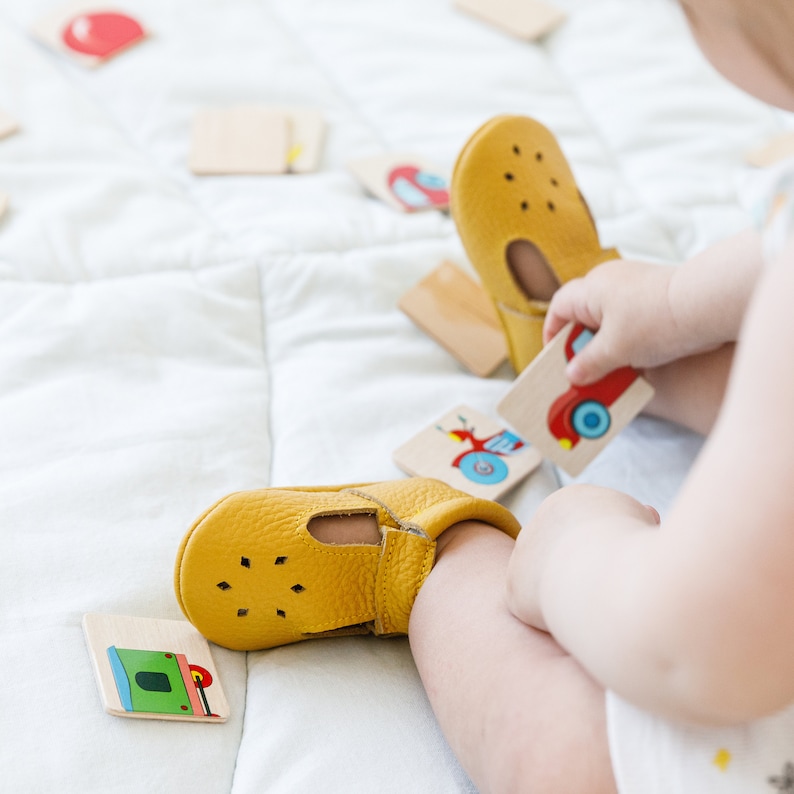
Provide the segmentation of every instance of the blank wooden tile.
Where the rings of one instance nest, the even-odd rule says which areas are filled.
[[[288,168],[291,173],[310,173],[318,170],[321,161],[326,131],[326,123],[323,115],[320,111],[313,108],[288,108],[284,110],[289,119],[290,137],[288,156]]]
[[[279,174],[287,172],[290,135],[288,116],[282,111],[256,105],[241,105],[225,108],[205,108],[198,111],[194,120],[189,163],[191,171],[198,175],[228,175]]]
[[[6,138],[19,130],[19,126],[16,120],[9,114],[1,110],[0,111],[0,139]]]
[[[565,20],[566,16],[562,11],[540,0],[455,0],[455,6],[519,38],[532,41],[541,38],[555,29]]]
[[[433,338],[471,372],[481,377],[488,376],[507,359],[507,347],[505,336],[491,299],[482,286],[456,265],[445,261],[400,298],[398,305],[400,309],[413,320],[415,324]]]
[[[761,168],[770,166],[785,159],[794,156],[794,131],[774,137],[763,145],[749,152],[746,156],[746,161],[751,165]]]

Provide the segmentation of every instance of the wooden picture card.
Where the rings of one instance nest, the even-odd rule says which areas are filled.
[[[200,109],[194,119],[189,162],[190,170],[196,175],[246,175],[296,173],[306,173],[317,169],[321,155],[325,131],[325,120],[320,112],[310,108],[286,108],[255,104],[247,104],[227,107]]]
[[[1,110],[0,111],[0,139],[5,138],[15,133],[19,130],[19,126],[16,120],[9,114]]]
[[[763,145],[747,153],[746,158],[747,163],[758,168],[762,168],[770,166],[776,163],[794,156],[794,130],[780,135],[773,138]]]
[[[592,333],[581,326],[571,323],[559,332],[517,379],[497,407],[499,414],[527,439],[533,443],[542,454],[572,476],[577,476],[585,467],[642,409],[653,395],[653,388],[631,368],[626,367],[610,373],[595,384],[573,387],[564,373],[567,363],[592,337]]]
[[[351,161],[347,166],[359,181],[369,192],[400,212],[413,212],[432,209],[446,210],[449,205],[449,179],[439,169],[414,154],[390,153]]]
[[[487,377],[507,359],[507,346],[503,330],[490,297],[480,284],[451,262],[445,261],[400,298],[398,306],[417,326],[434,339],[465,367],[477,376]]]
[[[287,115],[290,127],[290,146],[288,152],[288,170],[293,173],[310,173],[318,170],[322,156],[326,132],[326,123],[322,112],[315,108],[286,108],[281,110]]]
[[[538,451],[521,438],[490,418],[468,406],[460,405],[423,430],[394,452],[393,461],[404,471],[411,475],[439,479],[453,487],[476,496],[495,500],[516,485],[538,467],[542,459]]]
[[[34,25],[31,32],[41,41],[55,51],[66,55],[85,66],[92,67],[99,65],[143,40],[147,35],[147,31],[129,12],[92,0],[76,0],[70,4],[57,8],[41,19]]]
[[[540,0],[455,0],[455,6],[519,38],[530,41],[538,40],[558,27],[566,18],[564,12]]]
[[[89,613],[84,616],[83,627],[97,683],[105,710],[112,715],[136,718],[225,723],[229,716],[229,708],[206,640],[186,621],[161,620]]]

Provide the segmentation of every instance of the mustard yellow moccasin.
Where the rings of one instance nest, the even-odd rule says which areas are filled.
[[[517,372],[521,372],[542,348],[542,328],[551,292],[564,282],[583,275],[599,263],[620,257],[616,249],[602,249],[591,214],[576,184],[570,167],[555,138],[547,128],[531,118],[505,115],[494,118],[474,133],[459,155],[451,180],[450,209],[468,256],[495,304],[506,334],[511,362]],[[517,261],[530,258],[547,276],[538,294],[530,294],[515,277]]]
[[[520,527],[514,516],[499,504],[462,493],[436,480],[415,478],[375,484],[321,488],[266,489],[234,493],[218,501],[198,519],[183,540],[176,560],[175,587],[178,601],[186,617],[206,638],[220,645],[237,650],[262,649],[331,634],[373,633],[379,635],[406,634],[412,605],[434,562],[436,539],[448,527],[462,520],[479,519],[516,538]],[[333,545],[317,541],[307,529],[312,517],[365,514],[376,517],[381,533],[381,545]]]

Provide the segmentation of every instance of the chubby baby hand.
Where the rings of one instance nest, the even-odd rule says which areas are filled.
[[[575,321],[598,333],[568,364],[566,373],[572,384],[581,385],[595,382],[614,369],[625,366],[641,369],[661,365],[679,357],[681,353],[676,324],[669,302],[670,281],[675,271],[674,267],[623,260],[614,260],[598,266],[583,277],[564,284],[552,297],[544,325],[544,342],[549,342],[567,322]]]
[[[587,547],[602,540],[599,527],[629,526],[633,528],[654,528],[660,524],[660,517],[655,509],[620,491],[592,485],[571,485],[557,491],[545,499],[532,518],[519,534],[508,567],[506,596],[508,608],[521,621],[536,628],[548,631],[547,612],[549,593],[547,583],[562,575],[568,581],[577,581],[576,566],[591,565]],[[559,592],[555,587],[554,600],[559,601]]]

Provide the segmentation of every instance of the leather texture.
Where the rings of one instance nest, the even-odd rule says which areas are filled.
[[[492,119],[474,133],[462,150],[455,165],[451,182],[450,208],[466,252],[495,304],[506,334],[511,364],[520,373],[542,348],[542,327],[549,301],[533,299],[518,285],[508,265],[507,250],[511,243],[524,239],[535,245],[560,283],[584,275],[597,264],[620,257],[616,249],[602,249],[591,214],[577,186],[571,169],[553,134],[542,124],[528,117],[504,115]]]
[[[331,633],[406,634],[412,605],[433,564],[437,537],[453,524],[466,519],[481,520],[516,538],[521,525],[507,509],[492,501],[476,498],[431,479],[415,478],[398,481],[338,487],[266,489],[234,493],[218,501],[198,519],[183,539],[176,560],[175,587],[178,602],[189,621],[209,640],[231,649],[252,650],[273,647]],[[308,531],[309,521],[316,516],[374,514],[383,536],[381,545],[333,545],[319,542]]]

